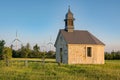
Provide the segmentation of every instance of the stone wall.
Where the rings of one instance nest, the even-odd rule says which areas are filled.
[[[63,63],[67,64],[68,62],[68,51],[66,43],[62,35],[60,34],[58,38],[58,40],[56,46],[56,62],[60,62],[61,60],[60,56],[61,57],[62,57],[62,63]],[[62,56],[60,54],[60,48],[62,48]]]
[[[68,64],[104,64],[104,45],[96,45],[82,44],[68,44]],[[92,56],[90,57],[87,56],[87,47],[91,47],[92,49]]]

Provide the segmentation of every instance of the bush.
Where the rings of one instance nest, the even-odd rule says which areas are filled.
[[[55,58],[55,52],[53,51],[48,51],[46,55],[47,55],[47,58]]]

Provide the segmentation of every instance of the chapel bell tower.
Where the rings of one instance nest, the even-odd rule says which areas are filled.
[[[70,9],[70,6],[64,20],[65,22],[65,30],[68,32],[73,32],[74,30],[74,20],[75,20],[72,13]]]

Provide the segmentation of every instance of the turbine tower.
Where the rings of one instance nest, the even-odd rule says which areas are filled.
[[[22,43],[18,38],[17,31],[16,29],[16,37],[12,42],[12,44],[15,43],[15,46],[11,45],[16,48],[14,49],[17,50],[18,50],[18,42]]]
[[[50,42],[46,45],[50,45],[50,50],[48,51],[51,51],[51,48],[53,44],[51,40],[51,36],[50,38]]]

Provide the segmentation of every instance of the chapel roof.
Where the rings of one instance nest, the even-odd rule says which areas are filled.
[[[60,33],[62,34],[64,38],[68,45],[69,44],[93,44],[102,45],[106,45],[98,39],[96,37],[86,30],[75,30],[72,32],[68,32],[63,29],[60,29]]]

